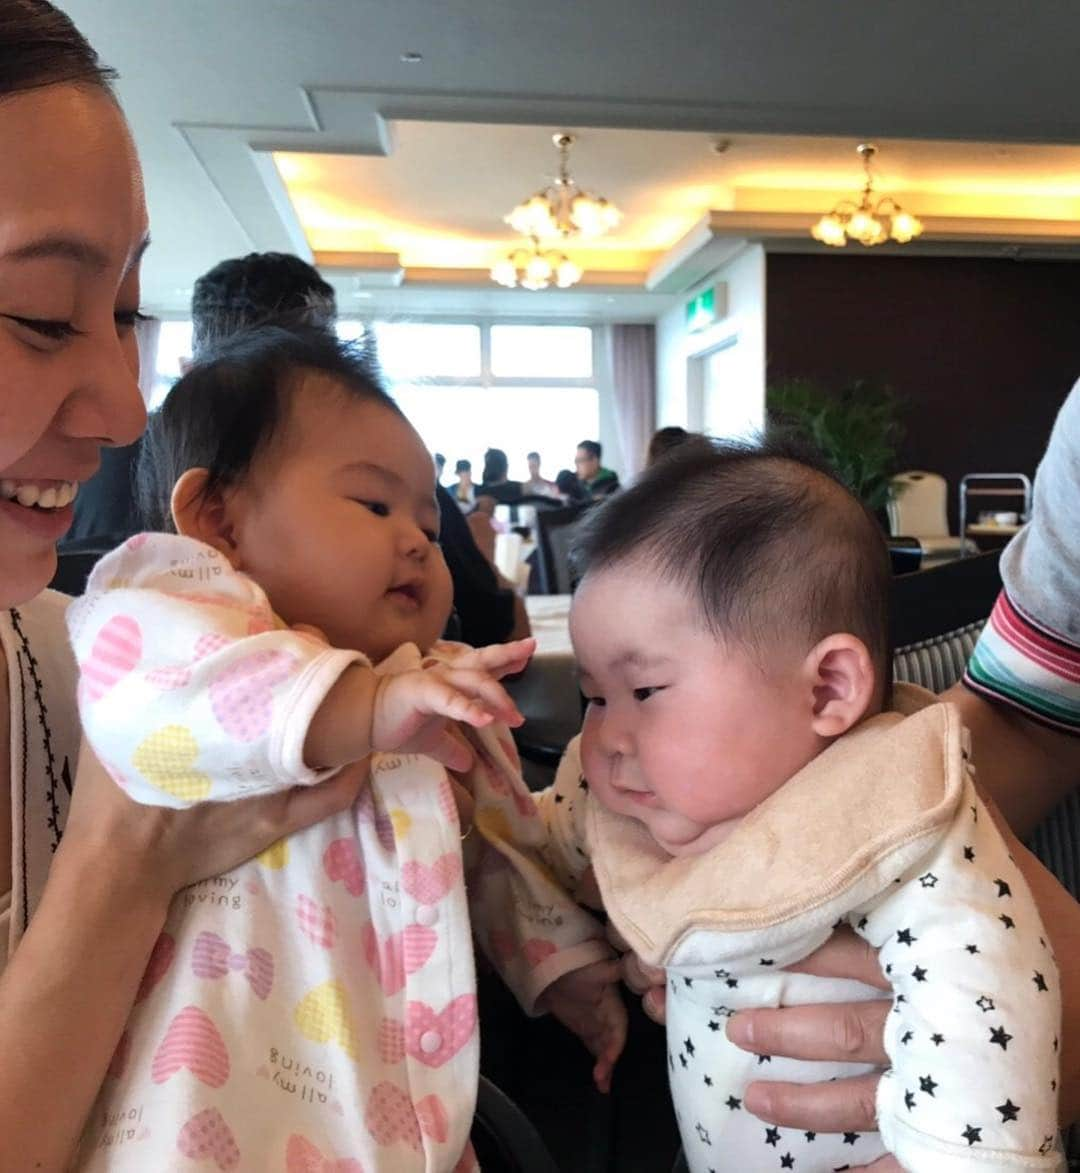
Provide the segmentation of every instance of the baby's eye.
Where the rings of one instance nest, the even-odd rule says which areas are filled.
[[[378,517],[388,517],[390,514],[390,507],[385,502],[365,500],[360,499],[358,502]]]
[[[430,529],[425,529],[423,532],[428,541],[434,545],[439,544],[439,533]]]
[[[661,691],[661,686],[651,686],[633,689],[634,698],[638,701],[644,701],[648,699],[654,694]]]
[[[137,310],[117,310],[114,315],[114,319],[119,330],[123,331],[127,331],[135,328],[138,323],[150,320],[148,316]]]
[[[585,699],[588,705],[596,707],[603,707],[607,704],[605,698],[601,696],[586,696]]]

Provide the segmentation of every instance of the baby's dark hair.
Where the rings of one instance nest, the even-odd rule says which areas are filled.
[[[356,347],[319,328],[262,326],[238,333],[204,356],[170,390],[160,410],[151,415],[141,448],[137,472],[137,499],[143,527],[168,533],[174,530],[170,504],[173,486],[189,468],[206,468],[209,474],[204,490],[205,495],[241,483],[255,460],[287,422],[291,397],[299,388],[305,375],[324,376],[344,397],[380,403],[399,416],[400,410],[384,388],[380,373],[363,347]]]
[[[697,604],[704,627],[718,638],[732,638],[759,654],[796,637],[808,649],[829,634],[848,632],[865,642],[887,692],[889,648],[888,603],[891,570],[884,533],[871,514],[840,482],[816,452],[788,435],[776,434],[752,443],[722,442],[687,445],[668,454],[630,487],[601,505],[580,527],[572,557],[581,575],[633,562],[687,588]]]

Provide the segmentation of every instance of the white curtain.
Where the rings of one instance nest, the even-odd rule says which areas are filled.
[[[155,382],[159,339],[161,330],[161,321],[153,316],[136,322],[135,331],[139,357],[139,386],[144,402],[149,405]]]
[[[616,431],[623,458],[623,481],[628,481],[644,468],[648,444],[654,429],[656,405],[655,366],[655,327],[651,324],[613,324],[608,331]]]

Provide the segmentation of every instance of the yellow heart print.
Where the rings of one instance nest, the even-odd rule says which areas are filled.
[[[135,750],[132,760],[135,767],[154,787],[183,801],[193,802],[205,799],[210,795],[211,779],[206,774],[193,768],[200,751],[197,742],[189,729],[180,725],[167,725],[146,737]]]
[[[294,1017],[297,1026],[306,1039],[320,1043],[335,1042],[353,1059],[358,1058],[352,1020],[344,987],[339,982],[331,981],[316,987],[307,994],[295,1008]]]

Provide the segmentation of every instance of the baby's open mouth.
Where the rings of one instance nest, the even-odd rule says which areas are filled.
[[[421,593],[419,584],[413,583],[406,583],[391,588],[387,593],[392,596],[407,600],[415,605],[419,606],[421,599]]]

